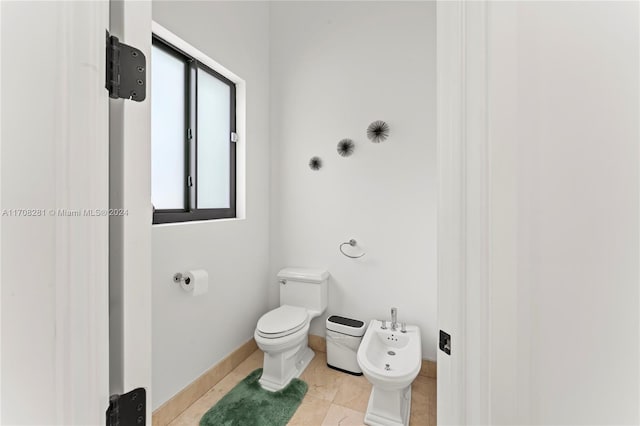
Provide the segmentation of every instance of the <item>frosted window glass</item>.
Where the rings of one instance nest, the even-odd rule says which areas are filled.
[[[230,86],[222,82],[205,71],[198,69],[198,138],[197,171],[198,175],[197,184],[197,208],[230,208],[230,202]]]
[[[152,112],[152,202],[156,209],[184,209],[185,159],[185,90],[186,69],[185,63],[153,45],[152,50],[152,82],[151,86]]]

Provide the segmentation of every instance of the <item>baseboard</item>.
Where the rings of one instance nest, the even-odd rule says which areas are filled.
[[[315,351],[324,352],[326,353],[326,340],[324,337],[310,334],[308,339],[308,343],[310,348]]]
[[[153,426],[166,426],[186,409],[201,397],[230,372],[253,353],[257,348],[256,341],[252,338],[234,351],[199,377],[154,411],[152,417],[152,422]]]
[[[427,359],[423,359],[421,367],[419,374],[423,376],[436,379],[437,377],[437,366],[436,362]],[[325,352],[326,354],[326,341],[325,337],[314,335],[309,335],[309,345],[314,351]]]
[[[419,375],[435,379],[437,379],[437,363],[434,361],[423,359],[422,361],[422,365],[420,370]]]

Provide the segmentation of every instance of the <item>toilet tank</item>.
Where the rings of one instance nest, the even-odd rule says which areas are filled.
[[[283,268],[277,275],[279,281],[280,293],[280,305],[288,305],[302,307],[306,308],[314,318],[325,311],[327,306],[327,283],[329,276],[328,271],[320,269],[296,268]]]

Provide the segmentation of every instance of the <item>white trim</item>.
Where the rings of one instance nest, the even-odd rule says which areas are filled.
[[[1,289],[2,266],[2,233],[2,221],[0,217],[0,287]],[[0,423],[2,420],[2,400],[3,402],[2,393],[3,384],[2,377],[2,368],[0,368]],[[2,101],[0,98],[0,152],[2,152]],[[0,212],[3,208],[2,201],[3,198],[1,193],[2,183],[2,165],[1,167],[2,162],[0,160]],[[2,91],[2,55],[0,51],[0,94]],[[0,330],[2,330],[2,291],[0,291]],[[0,340],[0,367],[2,364],[2,348],[1,337]],[[0,3],[0,26],[2,21],[2,6]],[[0,47],[2,44],[2,32],[0,28]]]
[[[1,289],[2,266],[2,233],[2,221],[0,218],[0,287]],[[0,368],[0,423],[2,420],[2,400],[3,402],[2,393],[3,384],[2,377],[2,368]],[[0,152],[2,152],[2,101],[0,98]],[[1,195],[2,181],[1,177],[2,175],[2,163],[0,160],[0,212],[3,208],[2,201],[2,193]],[[2,291],[0,291],[0,330],[2,330]],[[2,55],[0,51],[0,92],[1,94],[2,78]],[[2,348],[1,337],[0,340],[0,367],[2,364]],[[2,6],[0,3],[0,26],[2,21]],[[2,44],[2,32],[0,28],[0,47]]]
[[[123,42],[136,47],[144,53],[147,63],[147,96],[143,102],[111,98],[109,106],[110,128],[110,207],[127,209],[127,216],[111,216],[110,221],[110,389],[111,393],[127,392],[139,387],[145,388],[147,392],[147,425],[151,425],[151,360],[151,227],[152,217],[151,194],[151,154],[150,150],[151,114],[151,74],[150,70],[152,5],[150,1],[134,1],[110,0],[110,32]]]
[[[464,136],[466,192],[466,271],[465,275],[466,313],[465,335],[466,339],[466,403],[467,423],[472,424],[491,424],[489,397],[490,393],[490,344],[491,340],[490,295],[490,220],[491,216],[490,191],[490,164],[488,130],[488,93],[487,2],[465,2],[464,27],[465,36],[464,49],[466,70],[465,75]]]
[[[177,48],[194,57],[198,61],[206,65],[230,80],[236,84],[245,82],[244,80],[236,74],[198,49],[155,21],[152,21],[152,32],[156,35]]]
[[[490,408],[490,264],[490,179],[487,107],[487,3],[483,1],[475,2],[452,1],[437,3],[437,84],[439,192],[438,202],[438,328],[452,334],[452,356],[438,352],[438,423],[443,424],[489,424],[491,419]]]
[[[461,48],[462,26],[461,22],[462,6],[461,2],[437,2],[437,122],[438,190],[438,328],[452,335],[452,355],[448,356],[439,350],[437,356],[438,379],[437,384],[437,418],[440,425],[465,425],[465,405],[462,378],[464,374],[464,334],[460,294],[463,277],[463,247],[462,233],[463,215],[462,192],[463,186],[461,157],[462,130],[462,57],[460,53]]]

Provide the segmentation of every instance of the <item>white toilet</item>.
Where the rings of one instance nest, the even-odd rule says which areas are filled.
[[[264,353],[263,372],[259,382],[264,389],[271,391],[276,391],[282,389],[294,378],[298,378],[316,354],[308,347],[308,336],[310,320],[325,312],[327,305],[327,282],[330,274],[325,270],[294,268],[284,268],[278,274],[280,293],[280,307],[266,313],[259,319],[254,335],[255,340],[258,346]]]

